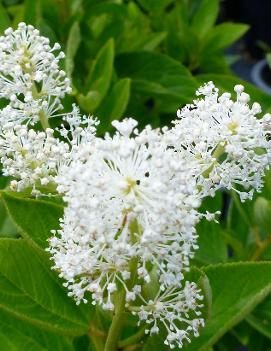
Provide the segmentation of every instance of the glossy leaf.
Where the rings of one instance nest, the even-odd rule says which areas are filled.
[[[253,312],[252,314],[248,316],[246,320],[248,321],[250,325],[264,335],[271,339],[271,295],[269,296],[268,296],[266,300],[259,305]]]
[[[113,87],[110,93],[105,102],[102,106],[96,113],[99,118],[101,122],[98,130],[102,133],[111,128],[111,121],[120,119],[123,115],[126,109],[130,96],[130,78],[125,78],[119,80]]]
[[[19,197],[10,193],[2,192],[2,198],[9,214],[23,236],[32,244],[40,249],[45,249],[48,245],[48,239],[51,235],[51,230],[59,228],[59,218],[61,218],[63,213],[63,206],[50,202],[38,199],[31,199]]]
[[[98,54],[94,62],[89,76],[86,83],[86,92],[93,91],[97,91],[100,95],[100,99],[101,101],[107,92],[110,85],[113,70],[114,54],[114,42],[111,38],[101,49]]]
[[[61,288],[53,277],[47,265],[31,247],[22,239],[0,239],[0,308],[8,312],[21,319],[33,324],[38,327],[53,331],[57,333],[71,335],[80,335],[86,332],[88,325],[88,320],[72,299],[67,296],[67,292]]]
[[[235,325],[246,317],[271,291],[271,263],[267,262],[266,263],[240,262],[241,263],[212,265],[201,269],[207,274],[212,290],[212,305],[211,318],[206,322],[206,326],[201,330],[199,338],[194,338],[191,344],[182,349],[186,351],[205,351],[210,347],[223,335]]]
[[[164,351],[168,351],[169,349],[164,343],[165,337],[166,337],[165,333],[158,333],[160,334],[156,334],[149,337],[148,338],[145,344],[144,343],[143,351],[151,351],[155,350]]]
[[[256,200],[254,204],[254,216],[255,224],[266,231],[267,233],[271,233],[271,201],[269,201],[263,197],[259,196]]]
[[[245,34],[245,33],[249,28],[249,26],[244,24],[227,23],[223,23],[214,27],[210,32],[204,42],[203,49],[202,49],[208,56],[208,53],[216,51],[225,49]]]
[[[132,91],[147,96],[159,97],[161,112],[165,109],[168,112],[174,110],[183,102],[191,101],[191,98],[194,94],[197,87],[196,82],[187,69],[177,61],[165,55],[149,52],[139,52],[119,55],[116,60],[116,69],[118,74],[122,77],[130,77],[132,80]]]
[[[90,91],[86,94],[88,95],[84,95],[79,93],[77,97],[78,102],[81,108],[85,111],[89,113],[92,113],[99,105],[101,101],[101,94],[97,91]]]
[[[146,51],[152,51],[158,47],[163,41],[166,37],[167,36],[167,32],[156,32],[158,33],[153,33],[147,36],[140,42],[140,46],[139,49]]]
[[[0,34],[2,35],[7,28],[10,27],[11,23],[9,16],[6,10],[3,6],[2,3],[2,1],[0,1]]]
[[[78,49],[81,42],[81,35],[79,23],[78,21],[75,21],[71,27],[68,37],[66,48],[66,60],[65,62],[67,75],[70,79],[71,78],[74,68],[74,60]]]
[[[170,0],[138,0],[138,1],[140,4],[142,6],[147,10],[151,12],[154,11],[154,12],[156,11],[163,10],[170,2]]]
[[[7,213],[6,209],[2,201],[0,203],[0,237],[17,237],[18,235],[18,231],[10,217]]]
[[[31,24],[35,26],[39,26],[41,19],[41,0],[35,0],[34,2],[31,0],[25,0],[24,9],[24,20],[26,23],[27,24]]]
[[[219,0],[202,0],[195,14],[192,19],[192,27],[195,33],[201,38],[205,36],[215,23],[218,15],[219,7]]]
[[[10,314],[1,309],[0,310],[0,349],[8,351],[45,351],[49,350],[60,351],[72,351],[73,347],[71,342],[68,338],[62,337],[50,332],[39,329],[29,324],[14,317]]]
[[[199,237],[198,242],[199,248],[196,252],[195,257],[195,261],[205,265],[207,264],[211,264],[223,262],[227,261],[227,247],[221,230],[220,225],[213,222],[209,222],[203,219],[198,226],[197,231],[199,233]]]

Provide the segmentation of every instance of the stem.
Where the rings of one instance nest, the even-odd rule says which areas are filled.
[[[88,335],[92,344],[93,344],[94,348],[95,351],[104,351],[104,343],[107,336],[106,332],[103,330],[102,323],[100,317],[99,311],[96,305],[96,309],[95,314],[92,319],[90,326],[89,325]]]
[[[138,344],[136,344],[130,345],[124,348],[123,351],[134,351],[139,349],[143,349],[142,348],[144,345],[140,343]]]
[[[45,130],[50,127],[49,124],[48,119],[45,113],[43,112],[45,111],[40,111],[39,116],[40,121],[43,129]]]
[[[218,159],[225,151],[225,145],[223,146],[220,144],[219,144],[214,151],[212,155],[212,156],[218,160]]]
[[[219,160],[219,157],[222,156],[225,151],[225,146],[223,146],[220,144],[219,144],[214,151],[212,155],[212,157],[216,159],[202,174],[204,178],[207,178],[213,169],[215,165]]]
[[[43,110],[42,109],[39,113],[39,117],[40,121],[41,124],[43,129],[45,130],[50,127],[49,124],[47,115],[45,114]],[[34,82],[32,85],[32,95],[34,99],[38,99],[39,95],[36,86]]]
[[[115,309],[112,322],[110,327],[105,345],[104,351],[117,351],[118,349],[118,343],[121,333],[124,316],[125,304],[125,291],[121,290],[116,296],[115,305]]]
[[[268,248],[271,243],[271,236],[269,236],[263,241],[261,241],[257,243],[258,247],[255,251],[251,257],[250,261],[255,261],[259,259],[262,253]]]
[[[93,325],[90,325],[89,331],[89,335],[91,336],[95,336],[105,340],[106,338],[106,333],[103,331],[97,328]]]
[[[96,351],[103,351],[104,349],[104,345],[101,339],[96,335],[90,335],[90,339],[95,348]]]
[[[129,345],[134,344],[141,340],[145,335],[146,326],[143,326],[138,332],[131,336],[125,339],[120,341],[118,344],[119,348],[124,348]]]
[[[244,222],[249,226],[251,226],[251,223],[247,214],[241,205],[240,202],[239,198],[237,196],[236,192],[232,191],[231,190],[231,195],[238,211]]]

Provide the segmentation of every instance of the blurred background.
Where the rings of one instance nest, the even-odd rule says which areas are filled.
[[[233,91],[234,84],[244,84],[253,101],[258,101],[262,106],[264,112],[271,112],[271,0],[68,0],[1,0],[0,5],[0,34],[10,25],[15,28],[19,22],[23,21],[36,27],[53,42],[59,42],[67,56],[62,65],[72,80],[73,92],[65,101],[64,108],[69,111],[72,103],[78,104],[83,113],[97,116],[101,120],[99,134],[110,131],[110,121],[126,116],[136,117],[141,126],[149,124],[155,127],[167,125],[175,118],[177,109],[195,98],[195,91],[203,83],[211,80],[223,91]],[[195,258],[195,264],[199,266],[222,262],[271,260],[271,176],[267,175],[264,191],[251,202],[241,206],[238,198],[233,194],[221,193],[211,202],[206,201],[204,208],[210,210],[221,210],[220,224],[203,222],[200,229],[200,248]],[[245,319],[224,336],[210,351],[271,351],[271,297],[269,297]],[[18,236],[17,231],[0,202],[0,236]],[[5,186],[6,178],[0,177],[1,187]],[[56,118],[53,123],[59,123]]]

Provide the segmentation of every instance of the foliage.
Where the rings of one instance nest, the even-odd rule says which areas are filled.
[[[193,100],[196,88],[203,82],[211,80],[222,90],[229,90],[240,80],[231,73],[224,50],[241,37],[248,29],[246,25],[233,23],[216,24],[219,10],[219,0],[139,0],[135,1],[109,0],[44,0],[30,1],[2,0],[0,7],[0,33],[10,25],[15,26],[23,20],[38,27],[44,35],[64,46],[66,54],[65,68],[73,82],[73,92],[67,103],[77,102],[85,113],[95,115],[101,119],[100,134],[110,129],[110,122],[125,115],[136,116],[142,125],[162,126],[169,123],[178,107]],[[0,235],[0,349],[6,351],[12,350],[43,351],[48,350],[91,351],[94,345],[98,349],[97,333],[104,334],[108,326],[91,304],[78,307],[67,295],[57,275],[50,270],[51,263],[45,250],[51,229],[56,229],[64,206],[59,200],[38,200],[30,198],[27,193],[19,196],[6,189],[5,181],[1,177]],[[205,203],[204,208],[211,210],[214,205],[221,210],[220,224],[204,223],[199,226],[200,246],[193,263],[208,282],[204,292],[212,294],[209,320],[199,337],[182,350],[209,351],[234,350],[241,345],[246,346],[248,351],[270,351],[271,325],[271,174],[267,174],[263,193],[251,202],[242,205],[234,194],[224,193]],[[249,84],[242,82],[251,96],[261,104],[266,111],[271,109],[271,98]],[[167,350],[159,336],[151,336],[146,342],[143,350]],[[134,320],[129,321],[129,326],[124,331],[124,338],[129,337],[137,329]],[[126,347],[121,350],[133,350]]]

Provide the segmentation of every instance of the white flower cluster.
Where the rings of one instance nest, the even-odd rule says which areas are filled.
[[[137,122],[131,118],[120,122],[116,121],[112,123],[117,130],[113,137],[106,135],[104,139],[98,138],[80,145],[81,151],[85,156],[83,160],[77,158],[70,164],[62,168],[57,180],[59,193],[65,193],[64,198],[68,205],[60,228],[50,240],[50,251],[55,263],[54,267],[67,282],[66,285],[70,291],[69,295],[74,297],[78,303],[82,300],[86,303],[85,292],[91,292],[94,304],[98,303],[105,309],[114,309],[113,297],[115,292],[121,288],[125,290],[127,307],[135,304],[136,299],[140,300],[139,318],[153,324],[150,333],[158,332],[157,320],[162,319],[170,332],[167,338],[168,344],[181,346],[183,338],[189,339],[188,332],[193,330],[197,334],[198,327],[203,324],[203,320],[197,316],[191,321],[187,316],[197,309],[197,301],[203,299],[193,284],[183,286],[183,272],[189,268],[189,261],[197,247],[197,237],[195,226],[201,216],[197,209],[200,204],[197,194],[192,171],[186,161],[185,156],[170,149],[163,142],[163,135],[147,126],[141,133],[136,128]],[[143,292],[144,285],[151,282],[151,271],[155,269],[159,284],[159,294],[154,302],[147,300]],[[181,318],[182,324],[181,329],[177,322]]]
[[[67,205],[59,229],[55,231],[48,249],[54,262],[54,268],[64,280],[69,293],[77,302],[86,302],[89,292],[93,303],[112,311],[115,307],[116,294],[125,294],[125,309],[138,316],[139,323],[147,323],[147,333],[158,333],[161,325],[168,331],[165,343],[171,347],[182,347],[184,342],[189,342],[191,334],[198,335],[200,327],[204,325],[201,311],[203,296],[196,284],[185,280],[185,274],[189,269],[190,261],[198,247],[196,225],[203,216],[212,221],[214,214],[200,214],[199,207],[204,196],[213,196],[218,189],[224,188],[236,191],[242,200],[252,197],[253,191],[261,189],[264,170],[269,167],[271,153],[270,132],[271,115],[265,115],[261,120],[255,117],[261,110],[259,104],[248,105],[249,97],[240,85],[236,86],[237,100],[233,101],[227,92],[220,96],[212,81],[200,88],[197,93],[200,97],[191,104],[178,111],[178,117],[173,127],[154,131],[149,125],[140,132],[134,119],[113,122],[116,131],[111,137],[108,133],[102,138],[96,136],[97,120],[80,116],[79,110],[74,104],[72,112],[62,116],[63,124],[54,130],[49,128],[49,118],[62,108],[61,100],[70,90],[69,81],[59,67],[59,60],[63,57],[63,53],[53,54],[60,49],[58,43],[51,49],[48,39],[40,36],[37,30],[22,23],[17,30],[8,29],[0,40],[0,97],[8,98],[9,103],[0,113],[0,154],[3,175],[14,177],[10,186],[18,192],[30,187],[37,196],[43,187],[54,188],[64,199]],[[39,121],[45,131],[30,128]],[[152,284],[152,293],[147,289]]]
[[[64,57],[64,53],[59,51],[61,46],[57,43],[51,48],[47,38],[40,36],[39,31],[32,26],[21,22],[16,30],[10,28],[5,31],[5,36],[0,37],[0,97],[8,100],[9,104],[0,111],[0,153],[3,174],[15,178],[11,183],[11,189],[21,191],[28,187],[33,188],[32,195],[40,195],[40,187],[46,186],[53,191],[55,187],[55,178],[61,165],[68,163],[71,158],[78,150],[78,145],[86,140],[90,140],[96,132],[95,126],[97,122],[93,119],[80,116],[79,109],[74,106],[73,111],[63,117],[64,124],[55,132],[49,128],[49,118],[53,116],[55,112],[62,108],[61,99],[71,91],[70,83],[64,71],[59,69],[59,60]],[[40,121],[44,132],[29,128]],[[60,141],[54,134],[58,134],[65,141]]]
[[[159,325],[164,325],[167,332],[167,336],[164,343],[172,348],[176,345],[181,348],[185,342],[191,342],[191,332],[196,338],[199,334],[199,328],[204,326],[204,319],[198,317],[202,314],[197,310],[204,305],[199,303],[203,298],[196,284],[186,281],[183,290],[177,289],[177,290],[173,287],[167,288],[167,290],[158,293],[154,299],[147,301],[141,296],[145,306],[139,307],[139,312],[135,312],[132,307],[132,314],[139,316],[139,324],[143,322],[152,325],[150,330],[147,330],[147,333],[159,333]]]
[[[69,151],[68,144],[53,137],[53,130],[48,128],[45,132],[37,132],[32,129],[29,130],[26,125],[15,125],[11,122],[4,127],[0,136],[0,155],[3,168],[3,174],[18,179],[11,181],[11,188],[16,191],[20,191],[27,187],[33,187],[32,193],[36,195],[40,193],[37,187],[46,186],[50,184],[55,184],[54,180],[59,167],[69,156]]]
[[[270,123],[270,115],[265,115],[261,120],[255,116],[261,112],[260,104],[254,103],[250,109],[248,104],[250,97],[244,90],[242,84],[234,87],[237,97],[236,101],[231,100],[231,94],[225,92],[219,97],[219,91],[211,81],[197,91],[197,95],[204,97],[194,101],[194,104],[185,106],[182,110],[178,110],[177,115],[179,119],[175,122],[175,127],[168,134],[168,142],[174,146],[176,150],[186,149],[190,152],[194,162],[198,162],[198,170],[197,181],[203,196],[214,195],[216,190],[220,188],[233,189],[239,194],[242,201],[252,198],[254,190],[258,191],[261,189],[264,172],[269,166],[271,159],[271,143],[269,139],[270,132],[267,127]]]
[[[114,309],[114,296],[121,289],[125,290],[127,308],[150,326],[147,332],[157,333],[162,322],[168,332],[165,343],[172,347],[182,347],[184,341],[190,341],[189,334],[198,335],[198,328],[205,323],[200,315],[202,296],[194,283],[184,282],[184,273],[189,267],[189,262],[197,248],[197,236],[195,227],[202,216],[198,210],[203,198],[214,194],[220,188],[232,189],[240,194],[242,200],[251,197],[253,189],[259,190],[262,184],[262,177],[270,162],[270,144],[268,127],[270,116],[266,115],[263,119],[256,119],[255,114],[260,112],[259,104],[248,107],[248,95],[243,92],[243,87],[236,85],[237,101],[233,102],[228,94],[218,95],[218,91],[211,82],[199,89],[198,95],[205,94],[204,98],[196,100],[177,113],[179,118],[172,129],[165,128],[163,132],[146,127],[141,133],[136,129],[137,123],[134,119],[112,122],[117,131],[112,137],[108,135],[103,138],[93,138],[77,147],[83,157],[76,157],[70,164],[63,167],[57,179],[59,193],[63,193],[67,206],[60,228],[50,240],[50,251],[55,263],[54,267],[66,281],[70,296],[74,297],[78,303],[82,301],[87,302],[85,293],[90,291],[94,305],[98,303],[105,309]],[[154,299],[146,295],[145,286],[153,282],[153,271],[160,287]],[[207,212],[206,219],[213,219],[213,215]]]
[[[3,175],[15,178],[10,184],[11,189],[15,191],[22,191],[27,188],[32,189],[32,195],[38,196],[46,193],[51,194],[56,192],[56,177],[62,168],[70,163],[73,158],[79,157],[81,150],[78,144],[83,145],[84,142],[91,141],[94,137],[96,130],[95,126],[97,123],[94,119],[80,116],[79,112],[75,107],[73,112],[63,117],[65,123],[58,131],[64,140],[55,137],[53,129],[47,128],[43,131],[37,131],[30,129],[25,125],[12,122],[6,123],[0,130],[0,158],[2,165],[2,171]]]
[[[0,120],[2,124],[11,121],[18,123],[26,121],[32,124],[40,120],[46,125],[46,120],[62,107],[60,100],[67,93],[71,92],[70,82],[64,71],[60,70],[58,61],[64,57],[64,52],[59,52],[57,56],[53,53],[60,50],[60,45],[56,43],[53,47],[50,47],[48,39],[40,35],[38,30],[30,25],[28,26],[24,23],[20,23],[17,29],[8,28],[5,32],[5,36],[0,37],[0,97],[6,98],[9,102],[8,106],[1,111]]]

